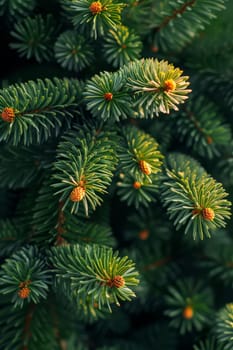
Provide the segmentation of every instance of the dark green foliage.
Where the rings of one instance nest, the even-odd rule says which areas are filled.
[[[233,268],[232,270],[233,262],[233,243],[231,239],[227,239],[227,240],[214,243],[210,246],[205,248],[205,253],[206,259],[202,263],[203,268],[206,270],[210,278],[218,280],[224,283],[233,287]]]
[[[130,116],[132,116],[132,112],[130,108],[131,99],[124,85],[124,79],[121,73],[114,73],[104,72],[99,75],[95,75],[91,80],[86,83],[85,89],[83,94],[85,101],[87,104],[87,109],[90,110],[94,117],[97,117],[105,120],[109,119],[118,121],[121,119],[125,119]]]
[[[223,149],[223,156],[219,162],[217,166],[217,171],[219,171],[221,176],[221,180],[225,182],[228,185],[232,185],[233,183],[233,145],[232,140],[228,147],[227,147]]]
[[[58,0],[46,1],[0,0],[1,63],[0,76],[0,246],[0,350],[7,350],[232,350],[232,321],[233,252],[230,212],[232,197],[232,113],[233,107],[232,64],[232,17],[233,5],[231,1],[191,0]]]
[[[123,71],[127,78],[127,85],[133,93],[134,99],[134,105],[136,109],[136,116],[140,118],[151,118],[155,115],[158,116],[160,112],[167,114],[172,110],[178,110],[177,105],[183,103],[187,98],[187,94],[192,91],[187,88],[189,84],[187,81],[189,77],[180,75],[183,73],[179,68],[176,68],[171,64],[166,61],[160,61],[152,59],[146,59],[139,61],[135,61],[123,67]],[[172,80],[174,86],[170,88],[166,87],[166,82]]]
[[[60,194],[60,200],[64,201],[64,208],[71,203],[70,196],[73,189],[79,186],[83,187],[85,191],[85,195],[82,202],[87,216],[89,206],[93,209],[102,202],[101,194],[106,193],[107,186],[109,186],[113,175],[113,170],[115,169],[117,160],[116,151],[117,145],[114,139],[114,133],[106,131],[105,132],[92,127],[81,128],[78,126],[72,131],[67,133],[58,147],[58,153],[57,160],[54,165],[54,180],[53,185],[56,189],[56,194]],[[80,201],[72,203],[71,208],[71,213],[77,213]]]
[[[8,256],[19,248],[24,242],[25,244],[25,237],[23,229],[17,221],[18,220],[2,219],[0,221],[0,246],[1,256]]]
[[[43,143],[52,135],[56,137],[62,127],[65,128],[70,125],[72,119],[77,112],[77,102],[80,98],[79,92],[80,90],[80,84],[78,80],[72,79],[71,80],[54,78],[53,80],[45,79],[44,81],[39,79],[36,82],[32,81],[15,85],[0,91],[0,108],[1,112],[8,107],[13,108],[15,115],[14,121],[10,123],[0,119],[0,128],[1,132],[0,141],[6,141],[10,144],[17,145],[20,143],[24,145]]]
[[[22,308],[24,304],[32,302],[36,304],[47,297],[49,285],[51,282],[51,278],[46,261],[42,254],[36,248],[28,246],[21,249],[14,254],[3,263],[0,279],[0,286],[1,294],[5,295],[9,295],[14,306]],[[30,292],[27,298],[21,297],[19,293],[24,287],[29,288]]]
[[[129,174],[120,173],[119,177],[119,181],[117,183],[118,188],[117,192],[121,200],[126,202],[129,205],[134,205],[138,209],[141,205],[148,207],[150,203],[156,201],[155,195],[158,191],[158,183],[156,183],[157,177],[152,175],[150,176],[150,180],[146,179],[139,183],[135,181],[135,177]]]
[[[222,345],[217,343],[215,338],[210,338],[212,339],[208,339],[205,341],[204,342],[202,341],[197,345],[194,346],[193,350],[223,350],[223,346]]]
[[[194,100],[190,100],[175,119],[178,130],[178,135],[185,143],[188,147],[199,154],[203,157],[211,158],[219,156],[223,145],[228,145],[232,137],[231,132],[230,125],[224,124],[224,120],[217,109],[215,105],[202,97],[198,97]]]
[[[93,52],[91,44],[86,42],[85,36],[80,36],[78,32],[74,31],[64,31],[58,38],[54,45],[55,57],[57,61],[63,68],[67,68],[68,70],[79,71],[88,66],[93,62]]]
[[[97,6],[98,12],[94,12],[95,6],[93,10],[89,9],[94,1],[90,0],[85,0],[75,1],[71,2],[70,0],[61,0],[62,7],[66,11],[72,22],[74,26],[80,28],[88,30],[90,35],[96,39],[98,35],[103,35],[109,28],[113,28],[117,25],[121,23],[121,11],[125,5],[115,0],[102,0]]]
[[[54,20],[52,16],[48,15],[44,18],[39,15],[34,18],[26,18],[18,22],[14,25],[14,29],[11,34],[15,41],[10,44],[11,49],[16,49],[21,57],[26,57],[27,59],[34,58],[39,62],[45,61],[49,61],[53,56],[53,50],[52,52],[53,43],[56,33],[56,28]]]
[[[233,329],[232,325],[233,319],[233,304],[229,302],[224,308],[219,311],[217,317],[216,321],[215,332],[217,337],[218,343],[223,345],[223,350],[231,350],[232,348],[233,342],[232,337]]]
[[[111,29],[105,39],[103,48],[104,52],[104,55],[109,63],[116,67],[122,66],[130,61],[140,58],[140,54],[142,49],[142,44],[138,35],[132,30],[124,26],[118,26],[117,28]]]
[[[100,309],[106,304],[111,312],[111,303],[115,303],[119,305],[121,300],[131,300],[135,295],[133,291],[128,287],[139,284],[136,278],[137,274],[134,269],[134,263],[126,257],[120,258],[117,253],[113,254],[112,249],[108,248],[102,248],[98,246],[80,246],[76,244],[70,246],[53,249],[53,255],[51,259],[55,268],[56,276],[56,284],[61,287],[66,295],[70,295],[86,300],[86,290],[88,290],[88,294],[92,305],[97,304]],[[125,284],[119,288],[110,284],[116,276],[122,276]]]
[[[9,19],[14,20],[12,19],[23,17],[21,16],[26,16],[31,13],[34,9],[36,4],[36,0],[23,0],[25,1],[17,0],[0,0],[0,15],[6,15]]]
[[[130,174],[134,177],[135,181],[143,182],[144,180],[148,180],[148,182],[152,182],[150,175],[155,175],[161,171],[161,168],[163,156],[158,149],[158,144],[155,139],[141,130],[133,126],[125,127],[122,133],[121,147],[119,153],[120,165],[120,169],[123,173]],[[146,174],[140,167],[140,161],[144,161],[149,165],[150,169],[150,173]]]
[[[48,144],[43,149],[43,153],[44,157],[41,156],[41,146],[35,146],[28,148],[29,147],[9,146],[1,147],[0,159],[0,174],[1,187],[13,188],[14,189],[25,187],[32,183],[41,176],[43,170],[49,163],[53,159],[52,146],[53,145],[49,145],[52,149],[48,150]],[[4,166],[5,167],[1,166],[4,162]],[[14,171],[17,167],[17,172]]]
[[[180,229],[183,225],[185,234],[192,234],[194,239],[196,239],[198,235],[202,241],[206,237],[210,237],[210,231],[218,227],[225,227],[225,220],[231,217],[230,207],[231,203],[224,198],[228,195],[223,188],[221,183],[217,183],[212,177],[205,173],[201,174],[203,175],[198,174],[199,171],[186,166],[183,171],[177,169],[167,170],[167,176],[163,185],[164,189],[162,196],[163,203],[167,207],[167,211],[177,229]],[[205,209],[213,211],[213,217],[209,218],[205,216]]]
[[[214,2],[210,0],[193,0],[189,1],[185,0],[176,1],[174,0],[170,1],[166,0],[164,1],[158,1],[157,7],[154,7],[155,19],[152,24],[154,31],[154,44],[164,51],[174,50],[177,51],[181,49],[194,38],[197,33],[204,29],[207,24],[214,18],[216,17],[217,13],[225,8],[226,0],[221,0],[217,2]],[[193,26],[189,26],[191,22]]]
[[[170,325],[173,327],[178,328],[182,335],[183,333],[190,332],[193,328],[200,330],[207,324],[211,321],[211,308],[213,300],[211,289],[205,286],[204,281],[197,281],[190,279],[186,279],[177,281],[176,285],[168,287],[168,293],[165,297],[167,308],[165,314],[171,318]],[[193,314],[186,316],[185,312],[187,307],[191,307]]]

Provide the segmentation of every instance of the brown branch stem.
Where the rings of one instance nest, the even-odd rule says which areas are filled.
[[[167,26],[170,21],[174,19],[179,15],[184,13],[186,11],[187,7],[193,6],[195,4],[196,0],[191,0],[186,3],[183,4],[180,8],[175,10],[172,14],[173,15],[165,17],[161,24],[154,30],[157,32],[159,31],[166,26]]]

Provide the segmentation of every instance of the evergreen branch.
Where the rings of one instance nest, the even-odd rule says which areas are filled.
[[[37,179],[41,174],[43,168],[47,162],[51,161],[49,152],[43,152],[41,147],[31,147],[30,149],[26,147],[22,147],[2,146],[0,156],[0,177],[1,187],[5,187],[14,189],[18,188],[22,188],[27,186]],[[17,173],[15,170],[17,167]]]
[[[228,145],[231,139],[231,133],[230,126],[224,122],[215,105],[202,97],[200,97],[193,100],[189,100],[185,108],[181,111],[180,116],[177,116],[175,120],[179,137],[184,140],[188,147],[192,148],[195,151],[202,156],[210,158],[220,155],[220,150],[222,145]]]
[[[162,199],[170,218],[173,222],[177,229],[185,227],[184,234],[192,233],[194,240],[199,236],[202,240],[205,236],[210,237],[209,229],[214,229],[218,227],[225,227],[225,219],[230,218],[230,207],[231,203],[224,198],[228,195],[223,188],[221,183],[217,183],[212,177],[206,174],[199,175],[188,168],[184,168],[184,171],[171,170],[166,169],[167,177],[164,183],[164,191],[162,194]]]
[[[106,246],[111,246],[115,245],[115,240],[113,237],[110,226],[106,223],[97,223],[93,217],[86,219],[84,211],[80,210],[79,211],[78,215],[70,214],[70,205],[64,209],[64,201],[59,200],[58,196],[54,196],[55,189],[51,185],[53,181],[49,178],[44,181],[38,193],[33,211],[33,218],[32,220],[33,232],[30,238],[30,241],[40,245],[47,243],[48,244],[55,244],[56,246],[76,243],[85,244],[98,244]]]
[[[118,67],[122,66],[130,61],[140,58],[142,47],[142,43],[139,36],[133,30],[128,28],[124,26],[118,26],[113,29],[109,30],[108,34],[105,36],[103,48],[104,55],[109,63],[113,65],[113,67]]]
[[[0,0],[0,17],[5,15],[9,18],[7,19],[13,20],[16,18],[20,18],[20,17],[29,15],[34,9],[36,4],[36,0],[23,0],[25,1],[17,0]]]
[[[54,46],[55,56],[58,63],[64,68],[77,72],[83,69],[88,66],[90,66],[93,61],[93,52],[92,45],[86,41],[85,37],[80,35],[75,31],[68,30],[62,33],[57,39]]]
[[[151,0],[126,0],[123,2],[127,3],[127,6],[123,9],[122,16],[123,23],[127,25],[130,28],[136,28],[139,34],[144,36],[149,34],[150,30],[151,23],[154,21],[154,14],[152,10],[155,6],[158,6],[157,1]]]
[[[156,30],[156,31],[160,31],[163,28],[169,24],[169,22],[175,19],[181,15],[187,10],[191,10],[189,9],[196,4],[194,3],[198,0],[190,0],[190,1],[183,3],[180,8],[174,10],[172,14],[171,15],[164,18],[162,22]]]
[[[232,70],[228,71],[219,72],[215,70],[211,69],[204,69],[200,75],[199,81],[201,82],[201,86],[204,90],[209,92],[209,93],[215,100],[216,96],[219,96],[219,103],[225,108],[231,112],[233,111],[233,102],[232,95],[233,91]]]
[[[155,175],[161,171],[161,168],[163,156],[158,149],[158,144],[155,139],[151,136],[133,126],[128,126],[123,129],[122,133],[121,144],[119,155],[120,165],[119,163],[120,170],[124,173],[131,174],[135,179],[135,181],[142,181],[147,180],[148,182],[152,182],[151,178],[151,174]]]
[[[1,333],[0,344],[1,349],[8,350],[24,349],[25,350],[61,350],[57,345],[56,336],[54,332],[54,327],[50,313],[50,309],[48,303],[41,303],[38,305],[31,303],[23,308],[21,309],[14,309],[11,304],[7,304],[5,300],[4,305],[1,305],[0,318]]]
[[[109,315],[109,310],[107,306],[105,305],[100,308],[99,307],[98,303],[96,301],[93,303],[92,297],[88,295],[84,296],[86,297],[84,298],[79,297],[78,299],[76,294],[72,293],[72,290],[69,290],[65,289],[64,293],[62,289],[61,288],[58,293],[57,289],[56,292],[57,296],[61,299],[65,299],[66,300],[66,304],[65,306],[67,310],[66,311],[72,313],[70,314],[75,313],[76,318],[80,321],[84,322],[93,323],[93,321],[99,320],[102,319],[106,319],[107,315]],[[76,331],[76,324],[74,328]],[[64,315],[66,317],[67,317],[65,313]],[[67,301],[68,303],[68,308],[67,305]],[[62,325],[61,323],[61,327],[62,329]]]
[[[90,296],[92,303],[97,302],[100,309],[105,303],[111,312],[110,303],[115,303],[119,305],[119,300],[131,300],[135,295],[128,286],[133,286],[138,284],[137,275],[135,271],[133,262],[126,257],[122,258],[118,257],[118,253],[113,253],[112,249],[95,246],[83,246],[76,244],[71,246],[61,247],[52,249],[52,253],[51,260],[54,266],[56,275],[56,286],[63,285],[64,291],[77,297],[86,299],[86,293]]]
[[[101,246],[108,246],[110,247],[115,245],[115,240],[112,234],[112,230],[111,230],[110,226],[102,224],[95,223],[93,219],[92,220],[80,217],[76,215],[70,214],[69,212],[65,212],[65,221],[63,226],[65,231],[63,236],[67,241],[71,243],[88,244],[98,244]]]
[[[224,349],[222,344],[218,344],[215,338],[211,337],[210,339],[206,339],[206,341],[200,341],[198,345],[194,345],[194,346],[193,350],[224,350]]]
[[[120,3],[116,0],[103,0],[99,1],[87,0],[74,1],[66,0],[61,0],[62,7],[70,18],[74,26],[78,28],[85,29],[96,39],[99,35],[103,35],[109,28],[113,28],[117,25],[121,24],[121,12],[125,5],[124,3]]]
[[[60,199],[56,196],[54,196],[54,190],[51,186],[52,182],[51,177],[47,178],[42,182],[41,187],[38,192],[34,207],[33,208],[33,214],[32,223],[34,230],[31,241],[40,244],[47,242],[49,244],[56,241],[61,243],[64,239],[62,236],[64,232],[64,222],[65,218],[63,210],[63,202],[58,200]]]
[[[44,81],[39,79],[35,82],[31,81],[24,83],[12,85],[6,89],[0,90],[0,109],[1,113],[0,128],[1,133],[0,137],[0,141],[6,141],[11,144],[16,145],[20,143],[27,146],[33,143],[43,143],[52,135],[57,136],[61,128],[69,126],[74,114],[77,114],[78,99],[80,98],[80,84],[77,80],[71,79],[62,79],[54,78],[53,80],[45,79]]]
[[[138,210],[141,206],[148,207],[152,202],[156,201],[156,195],[158,192],[158,177],[154,175],[151,175],[149,180],[147,179],[142,180],[138,181],[133,175],[125,173],[120,173],[120,178],[117,184],[118,188],[117,189],[117,193],[122,201],[125,201],[129,206],[134,205]]]
[[[224,150],[224,154],[220,161],[217,165],[217,170],[221,175],[222,182],[223,181],[228,185],[232,185],[233,183],[233,142],[231,141]]]
[[[193,328],[200,331],[204,326],[210,322],[211,308],[213,303],[213,299],[212,294],[210,289],[205,287],[204,282],[200,281],[195,281],[192,279],[186,279],[177,281],[176,285],[168,287],[168,292],[165,298],[166,303],[167,307],[165,314],[171,318],[170,325],[173,327],[179,329],[180,334],[184,334],[187,332],[191,332]]]
[[[13,350],[22,348],[23,329],[25,317],[25,309],[15,309],[11,303],[2,296],[1,296],[0,319],[0,347],[5,350]]]
[[[136,116],[142,118],[153,118],[154,114],[158,116],[160,112],[168,114],[173,109],[178,110],[177,105],[181,104],[189,97],[185,96],[192,91],[187,88],[190,82],[187,82],[189,76],[180,76],[184,72],[165,61],[160,61],[152,59],[143,59],[140,61],[135,61],[130,63],[122,68],[122,72],[127,76],[127,85],[134,98],[134,107],[137,111]]]
[[[220,11],[224,10],[226,1],[222,0],[217,3],[209,0],[182,0],[178,3],[174,0],[172,1],[167,1],[160,5],[161,9],[159,12],[157,6],[154,10],[155,18],[151,27],[153,28],[154,36],[154,45],[160,49],[160,48],[164,51],[172,50],[176,51],[180,50],[194,38],[196,34],[205,28],[213,18],[216,18],[216,14]]]
[[[50,277],[49,272],[46,268],[46,262],[36,247],[24,247],[9,258],[5,260],[7,261],[2,265],[2,269],[0,277],[0,288],[2,295],[11,295],[11,301],[15,307],[19,307],[22,308],[25,304],[30,302],[37,303],[42,299],[46,298],[50,282]]]
[[[109,120],[118,121],[121,119],[125,119],[133,115],[131,107],[131,98],[128,93],[125,87],[123,75],[118,72],[115,73],[103,72],[98,75],[95,75],[91,80],[87,81],[83,95],[84,96],[84,100],[87,104],[87,109],[90,110],[94,117],[98,117],[104,120],[111,119]]]
[[[140,208],[136,212],[132,214],[127,217],[126,229],[125,236],[126,240],[133,241],[136,245],[138,244],[140,248],[143,241],[153,242],[155,239],[161,241],[167,241],[171,238],[172,232],[172,228],[169,222],[165,224],[160,212],[156,216],[154,209],[151,205],[149,209]]]
[[[217,340],[218,344],[223,345],[223,350],[231,350],[232,348],[232,340],[233,326],[232,328],[233,320],[233,304],[231,303],[225,305],[225,307],[221,309],[218,313],[215,328],[215,333],[217,337]]]
[[[116,142],[117,138],[115,133],[106,131],[102,131],[98,134],[97,130],[93,127],[84,127],[80,131],[78,125],[74,130],[67,133],[64,137],[58,148],[58,153],[57,160],[54,165],[55,172],[53,177],[54,181],[52,186],[57,190],[55,194],[60,194],[60,200],[64,201],[64,208],[71,203],[71,213],[77,213],[81,201],[84,206],[87,216],[89,206],[94,210],[102,201],[101,195],[107,192],[107,188],[110,184],[117,161],[116,152],[117,146]]]
[[[214,244],[213,249],[206,249],[205,253],[206,257],[202,264],[201,264],[203,268],[207,269],[207,272],[210,278],[214,278],[222,282],[227,286],[233,286],[233,253],[232,249],[233,243],[230,239],[230,241],[223,243]]]
[[[12,49],[16,49],[20,57],[26,57],[27,59],[34,58],[39,62],[52,60],[53,56],[53,52],[51,48],[55,39],[56,34],[57,30],[53,17],[51,15],[47,15],[44,19],[41,15],[38,15],[34,18],[27,17],[22,20],[14,25],[14,29],[10,32],[15,41],[9,44]]]
[[[171,278],[178,274],[178,269],[176,265],[173,261],[169,247],[164,247],[162,243],[157,240],[152,241],[148,241],[144,243],[141,242],[140,246],[135,246],[131,248],[132,255],[131,255],[136,264],[143,279],[151,286],[155,287],[156,291],[165,288]]]
[[[18,249],[24,243],[25,239],[25,233],[23,229],[17,225],[17,220],[4,219],[0,219],[0,246],[1,256],[8,256]]]
[[[191,170],[191,172],[195,172],[200,177],[206,174],[207,176],[207,173],[199,161],[185,154],[184,154],[176,152],[168,154],[168,155],[165,160],[165,165],[168,170],[173,171],[177,173],[182,172],[183,176],[188,176]]]

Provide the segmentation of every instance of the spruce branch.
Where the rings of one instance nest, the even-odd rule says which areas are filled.
[[[73,130],[68,132],[63,138],[63,140],[58,147],[58,151],[57,160],[54,164],[53,186],[56,190],[55,194],[60,194],[60,201],[64,201],[64,210],[69,203],[72,213],[77,213],[81,202],[84,206],[86,215],[88,215],[89,206],[94,210],[102,201],[101,195],[107,192],[107,188],[110,184],[117,161],[116,151],[117,147],[117,138],[115,133],[106,131],[99,131],[94,127],[83,127],[81,131],[78,126]]]
[[[123,9],[122,16],[123,23],[127,25],[130,28],[136,28],[140,35],[143,35],[144,37],[150,33],[151,28],[151,22],[154,22],[154,14],[152,10],[155,6],[158,6],[157,1],[151,0],[145,0],[147,1],[141,0],[125,0],[124,2],[128,5]]]
[[[51,48],[55,39],[57,30],[55,22],[52,16],[48,15],[44,18],[40,15],[38,15],[33,18],[27,17],[20,21],[14,24],[14,28],[11,32],[11,36],[16,40],[10,43],[10,47],[18,52],[20,57],[26,57],[27,59],[34,58],[39,62],[46,61],[50,61],[53,57],[53,52]]]
[[[1,147],[0,158],[0,177],[1,187],[5,187],[14,189],[21,188],[26,188],[30,184],[34,182],[38,177],[42,175],[42,169],[50,163],[52,156],[47,150],[48,144],[44,148],[41,144],[40,147],[33,146],[29,148],[24,146],[20,147],[19,146],[15,147],[7,145]],[[17,173],[15,170],[17,167]]]
[[[38,305],[31,303],[20,309],[16,309],[5,301],[1,306],[0,321],[1,330],[0,347],[5,350],[25,349],[36,350],[49,350],[53,349],[62,350],[58,345],[58,341],[56,325],[53,319],[49,303],[43,302]]]
[[[130,174],[125,173],[121,172],[119,175],[119,179],[117,183],[117,193],[120,198],[120,200],[126,202],[129,206],[133,205],[137,209],[143,207],[148,207],[151,203],[156,201],[156,194],[158,194],[158,177],[154,175],[151,175],[149,180],[147,179],[139,179]]]
[[[231,217],[230,207],[231,203],[224,198],[228,195],[223,188],[221,183],[216,182],[212,177],[205,173],[201,175],[187,167],[183,167],[184,171],[175,169],[169,170],[168,168],[166,171],[167,176],[164,180],[163,186],[164,190],[162,194],[162,200],[170,217],[177,229],[184,227],[185,234],[192,233],[194,240],[199,236],[202,241],[206,237],[210,237],[210,231],[218,227],[225,227],[225,220]]]
[[[139,284],[136,278],[137,274],[134,269],[134,263],[126,257],[120,258],[117,253],[113,253],[112,249],[89,245],[83,246],[76,244],[69,246],[61,247],[52,249],[52,253],[51,260],[54,266],[56,275],[56,287],[61,287],[65,294],[70,293],[79,298],[86,298],[86,294],[91,297],[92,304],[97,301],[99,309],[106,304],[111,312],[111,303],[115,303],[119,306],[120,300],[129,300],[136,295],[129,287]]]
[[[2,257],[11,255],[14,252],[19,248],[25,243],[25,232],[17,222],[17,220],[11,219],[1,219],[0,222],[0,249],[1,255]]]
[[[79,32],[69,30],[62,33],[57,39],[54,46],[55,56],[58,63],[64,68],[77,72],[83,69],[88,66],[90,66],[93,61],[93,54],[94,56],[93,50],[91,44],[87,42],[84,36],[79,35]]]
[[[202,96],[188,101],[185,107],[180,111],[180,115],[176,116],[175,120],[177,127],[178,136],[185,141],[186,145],[191,148],[199,154],[204,157],[212,158],[220,155],[221,146],[228,145],[231,139],[231,132],[230,125],[224,123],[224,120],[217,109],[216,105],[205,99]]]
[[[48,291],[50,282],[50,276],[45,259],[36,247],[30,246],[32,247],[24,247],[8,258],[2,267],[0,278],[0,289],[2,294],[11,296],[11,301],[15,307],[18,307],[22,308],[25,304],[32,302],[37,303],[46,298]]]
[[[233,143],[232,141],[226,146],[228,147],[224,147],[223,152],[223,157],[222,157],[217,165],[217,172],[221,174],[221,180],[228,185],[232,185],[233,183]]]
[[[142,47],[142,43],[139,36],[132,29],[125,26],[119,26],[112,29],[111,28],[106,36],[105,35],[103,49],[104,55],[109,63],[113,65],[113,67],[117,67],[117,68],[122,66],[130,61],[140,58]]]
[[[204,341],[199,342],[197,345],[194,345],[193,350],[224,350],[224,348],[222,344],[218,344],[215,338],[211,337],[212,338],[207,339]]]
[[[109,119],[113,121],[117,121],[128,118],[128,117],[133,115],[131,108],[131,98],[126,89],[124,85],[124,79],[123,75],[118,72],[114,73],[107,72],[103,72],[98,75],[95,75],[91,80],[87,81],[84,92],[83,91],[84,101],[87,105],[87,109],[90,110],[94,117],[100,118],[104,120]]]
[[[23,0],[25,1],[17,0],[0,0],[0,14],[1,16],[5,15],[7,16],[9,20],[15,20],[15,18],[20,18],[24,16],[24,17],[30,14],[34,9],[36,5],[36,0]]]
[[[217,13],[225,9],[226,0],[221,0],[216,3],[209,0],[182,0],[178,2],[174,0],[170,1],[166,1],[165,5],[161,3],[159,12],[157,7],[154,8],[154,20],[151,26],[154,32],[154,37],[153,41],[155,46],[164,51],[179,51],[193,39],[195,35],[206,27],[213,18],[216,18]]]
[[[51,135],[57,136],[62,128],[69,126],[74,115],[78,114],[78,106],[80,98],[80,91],[81,87],[79,81],[74,79],[61,79],[55,78],[52,80],[49,79],[33,81],[12,85],[7,88],[0,90],[0,109],[1,113],[0,126],[0,141],[5,141],[15,146],[20,143],[27,146],[31,144],[36,144],[45,142]]]
[[[134,106],[137,112],[137,116],[140,118],[153,118],[154,115],[158,116],[160,112],[167,114],[172,110],[178,110],[177,105],[182,104],[189,97],[185,96],[192,91],[187,88],[189,84],[188,80],[189,76],[182,76],[183,71],[178,68],[176,68],[171,64],[164,60],[160,61],[156,59],[142,59],[142,60],[129,63],[122,68],[122,72],[127,76],[127,82],[126,84],[134,98]]]
[[[122,134],[119,155],[120,165],[119,163],[120,170],[124,173],[131,174],[135,179],[135,181],[148,180],[148,182],[152,182],[151,175],[157,175],[161,170],[163,156],[158,148],[159,146],[156,140],[150,135],[139,129],[134,126],[128,126],[123,129]]]
[[[180,334],[184,334],[187,332],[191,332],[193,328],[199,330],[201,330],[204,326],[210,322],[211,310],[213,299],[212,293],[210,289],[206,287],[203,281],[195,281],[192,279],[185,279],[181,280],[178,280],[176,284],[168,288],[168,292],[165,297],[165,301],[167,305],[167,310],[166,308],[165,314],[171,318],[170,325],[173,327],[179,329]]]
[[[230,303],[225,305],[225,307],[220,310],[217,315],[216,323],[215,328],[215,332],[217,339],[218,343],[223,346],[223,350],[231,350],[232,348],[233,342],[232,338],[233,328],[233,304],[231,303]]]
[[[74,1],[66,0],[61,0],[62,7],[70,18],[73,24],[76,28],[87,29],[91,36],[97,39],[98,36],[103,35],[108,28],[113,28],[117,25],[121,24],[121,12],[125,5],[124,3],[121,3],[116,0],[103,0],[99,1],[87,0]]]
[[[213,247],[205,248],[205,255],[206,259],[200,265],[206,270],[209,277],[216,280],[220,281],[227,286],[233,287],[233,250],[232,252],[233,243],[230,239],[225,242],[218,242],[218,244],[213,244]]]

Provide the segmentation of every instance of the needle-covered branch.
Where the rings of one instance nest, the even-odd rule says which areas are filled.
[[[36,144],[41,144],[47,140],[50,136],[57,136],[62,128],[66,128],[71,124],[71,120],[78,112],[78,105],[80,101],[80,92],[81,86],[79,81],[75,79],[61,79],[55,78],[52,80],[49,79],[33,81],[12,85],[7,88],[0,90],[0,141],[6,141],[10,144],[16,145],[21,144],[25,145]]]
[[[92,304],[97,303],[99,308],[106,304],[111,311],[110,304],[115,303],[119,305],[121,301],[130,300],[135,296],[134,292],[129,287],[136,286],[139,282],[136,278],[138,274],[135,270],[134,263],[126,257],[120,258],[117,252],[114,254],[111,248],[106,248],[95,245],[88,245],[84,246],[76,244],[70,246],[60,247],[52,249],[52,253],[51,260],[54,266],[56,276],[55,283],[58,289],[60,286],[66,295],[71,295],[76,298],[83,298],[90,297]]]

